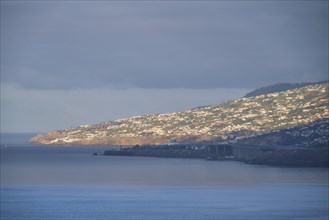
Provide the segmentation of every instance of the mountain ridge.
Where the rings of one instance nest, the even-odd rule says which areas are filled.
[[[244,96],[246,98],[256,96],[263,95],[271,93],[281,92],[306,86],[311,85],[319,84],[324,83],[329,81],[321,81],[319,82],[311,82],[293,83],[278,83],[271,85],[259,88],[252,91],[248,93]]]

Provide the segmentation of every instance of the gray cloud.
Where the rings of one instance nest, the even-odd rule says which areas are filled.
[[[317,81],[327,79],[328,69],[328,3],[320,1],[282,2],[165,2],[101,2],[1,2],[1,72],[2,82],[15,84],[27,89],[66,89],[89,88],[152,88],[173,89],[184,88],[188,89],[231,88],[253,88],[279,82]]]

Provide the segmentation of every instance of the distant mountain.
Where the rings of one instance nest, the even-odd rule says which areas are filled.
[[[279,83],[272,85],[264,87],[262,87],[246,94],[244,97],[251,97],[256,96],[263,95],[271,93],[286,91],[292,89],[300,88],[305,86],[317,84],[322,83],[324,82],[320,82],[318,83]]]
[[[328,144],[328,138],[320,136],[328,124],[329,112],[328,102],[329,94],[329,83],[325,82],[292,89],[281,92],[267,94],[229,101],[222,104],[202,107],[180,112],[175,112],[153,115],[145,115],[112,121],[91,125],[84,125],[79,127],[53,131],[46,134],[40,134],[32,138],[31,141],[46,144],[109,144],[113,145],[158,144],[164,144],[172,142],[199,142],[234,143],[249,140],[254,144],[265,142],[266,143],[277,144],[289,139],[282,139],[282,137],[278,137],[279,131],[285,132],[285,129],[293,129],[302,130],[303,126],[317,126],[316,123],[319,119],[324,124],[319,127],[321,130],[312,130],[320,135],[312,135],[302,141],[310,143],[314,146],[320,144],[324,141]]]

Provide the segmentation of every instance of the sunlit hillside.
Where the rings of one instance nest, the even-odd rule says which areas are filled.
[[[34,137],[31,141],[47,144],[100,144],[123,145],[148,144],[161,144],[168,143],[172,141],[183,142],[197,142],[204,141],[229,142],[235,142],[244,139],[251,138],[284,129],[292,128],[301,125],[306,125],[320,119],[324,119],[329,118],[328,97],[328,82],[326,82],[277,93],[273,93],[229,101],[218,105],[196,108],[181,112],[172,112],[163,114],[136,116],[130,118],[90,125],[84,125],[74,128],[52,131],[46,134],[40,134]],[[329,138],[320,136],[320,143]]]

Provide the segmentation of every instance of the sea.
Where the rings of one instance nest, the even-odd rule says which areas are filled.
[[[49,146],[27,142],[35,134],[16,134],[2,133],[1,138],[1,211],[0,220],[7,220],[117,220],[228,220],[258,220],[262,219],[269,220],[328,220],[328,168],[299,168],[250,165],[234,161],[209,161],[201,159],[189,159],[138,157],[106,156],[101,154],[113,146]]]

